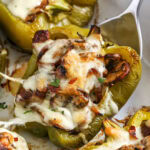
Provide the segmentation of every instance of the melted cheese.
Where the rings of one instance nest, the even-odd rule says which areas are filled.
[[[100,40],[102,40],[100,35],[99,39],[94,39],[94,36],[92,39],[93,39],[93,43],[91,43],[91,38],[91,37],[87,38],[85,45],[85,50],[80,49],[82,48],[73,49],[68,53],[64,57],[63,59],[67,61],[66,62],[65,66],[68,72],[67,79],[63,80],[63,78],[60,82],[61,88],[64,89],[69,92],[72,88],[70,84],[69,83],[70,80],[78,77],[78,81],[74,84],[73,85],[76,89],[79,88],[85,90],[88,94],[90,91],[94,86],[97,81],[97,79],[96,78],[92,76],[87,79],[88,71],[89,73],[90,69],[94,68],[99,72],[102,77],[105,70],[105,68],[104,63],[95,58],[97,54],[101,54],[101,44]],[[38,69],[38,73],[36,76],[32,77],[29,78],[30,81],[25,81],[25,84],[23,85],[26,90],[31,89],[35,89],[37,82],[38,74],[42,74],[44,75],[43,76],[47,76],[43,74],[51,74],[53,73],[54,66],[52,64],[56,63],[70,48],[70,43],[76,41],[74,40],[69,40],[61,39],[63,40],[59,40],[53,41],[54,40],[49,40],[44,43],[38,43],[34,44],[34,50],[37,55],[41,52],[42,49],[47,49],[46,53],[44,54],[40,60],[41,64],[42,63],[46,65],[39,66]],[[85,62],[84,63],[81,59],[80,54],[85,54],[87,58],[86,57],[87,61]],[[49,78],[45,77],[45,79],[50,81],[54,80],[54,78]],[[30,80],[35,80],[33,81]],[[91,85],[92,82],[92,87]]]
[[[113,101],[111,92],[107,91],[109,90],[107,88],[106,94],[104,96],[103,100],[101,102],[101,108],[99,110],[100,113],[103,114],[111,115],[112,114],[116,114],[118,112],[118,108],[117,104]]]
[[[37,88],[40,92],[41,91],[46,87],[47,87],[48,83],[49,82],[54,80],[55,79],[51,77],[53,76],[49,77],[46,70],[44,70],[39,73],[40,74],[34,75],[28,78],[28,80],[25,80],[23,84],[23,86],[26,90],[30,90],[29,89],[33,91],[35,91]]]
[[[25,108],[21,105],[20,104],[16,104],[15,110],[15,114],[18,120],[17,122],[15,118],[15,121],[13,118],[12,122],[10,119],[10,123],[11,121],[13,125],[14,124],[17,125],[15,124],[23,125],[27,122],[38,122],[44,125],[45,125],[42,121],[40,116],[35,112],[33,111],[29,113],[24,113],[32,109],[28,108]]]
[[[82,129],[84,129],[88,128],[89,122],[90,124],[93,118],[93,113],[91,112],[89,107],[85,107],[85,108],[75,111],[76,110],[72,111],[72,116],[73,120],[76,124],[80,124]]]
[[[89,77],[88,78],[88,74],[93,68],[97,70],[101,77],[102,75],[103,77],[103,73],[105,70],[104,64],[96,58],[95,57],[95,53],[85,53],[86,60],[82,60],[85,58],[83,58],[78,54],[76,50],[73,50],[69,52],[68,53],[64,58],[64,65],[67,71],[67,74],[68,84],[64,84],[64,81],[62,80],[63,81],[61,84],[62,89],[61,93],[66,94],[68,94],[72,92],[72,94],[75,94],[75,91],[77,91],[77,89],[81,89],[88,93],[92,90],[95,85],[96,82],[97,84],[97,79],[94,74]],[[73,84],[69,84],[69,81],[72,79],[77,79],[75,83]]]
[[[54,125],[60,127],[60,128],[64,128],[68,130],[71,130],[75,128],[75,124],[72,121],[72,116],[71,116],[69,111],[68,110],[64,108],[61,108],[64,110],[65,109],[65,112],[63,116],[62,112],[56,111],[58,110],[54,111],[49,108],[47,108],[47,106],[49,102],[47,101],[44,102],[46,103],[42,105],[36,104],[38,103],[34,103],[30,106],[37,108],[35,109],[38,109],[39,112],[42,113],[43,117],[43,121],[47,123],[47,124],[50,123],[50,125]]]
[[[95,115],[91,108],[94,104],[91,99],[90,96],[87,98],[88,102],[83,108],[76,107],[73,101],[78,101],[83,99],[83,91],[89,94],[94,87],[99,87],[100,84],[95,73],[90,73],[91,69],[95,69],[99,77],[103,77],[103,72],[106,70],[103,61],[96,56],[103,55],[101,44],[102,40],[100,35],[93,35],[84,40],[77,41],[73,39],[64,39],[53,41],[54,40],[49,40],[43,43],[34,43],[34,52],[38,55],[44,50],[45,53],[42,55],[39,61],[38,70],[35,74],[24,81],[23,86],[26,90],[32,90],[34,93],[36,90],[41,91],[45,88],[47,88],[49,84],[55,80],[55,68],[54,64],[60,60],[60,58],[63,63],[63,65],[66,70],[66,74],[65,77],[60,78],[59,90],[57,92],[57,96],[53,98],[55,104],[51,105],[50,103],[51,99],[48,96],[43,100],[39,103],[33,101],[26,106],[26,109],[19,103],[16,104],[15,115],[26,122],[31,122],[35,121],[47,126],[56,126],[68,130],[72,130],[77,127],[81,129],[86,129],[93,119]],[[106,95],[105,105],[102,103],[99,109],[100,113],[104,114],[117,113],[118,109],[117,105],[113,101],[108,91]],[[73,99],[65,106],[64,106],[67,96],[71,96]],[[17,95],[17,103],[21,99],[21,95]],[[32,112],[28,114],[23,114],[27,110],[32,110]],[[75,83],[70,83],[70,81],[75,79]],[[49,95],[56,94],[51,92],[50,92]],[[74,46],[72,49],[72,44]],[[80,93],[79,88],[81,91]]]
[[[55,80],[55,71],[54,64],[60,60],[62,61],[67,73],[63,78],[60,77],[60,89],[56,95],[53,92],[47,93],[46,98],[40,101],[35,102],[33,98],[31,103],[30,101],[25,107],[18,101],[23,98],[18,93],[16,100],[16,104],[15,111],[16,119],[10,120],[10,122],[0,122],[0,124],[6,127],[13,125],[23,125],[28,122],[38,122],[46,126],[56,126],[63,129],[68,130],[72,130],[77,127],[81,129],[86,129],[93,119],[96,113],[92,110],[93,106],[98,106],[92,102],[90,95],[87,98],[82,91],[90,94],[91,90],[95,87],[99,87],[100,85],[97,75],[103,77],[103,73],[105,70],[104,62],[96,56],[104,54],[101,48],[101,35],[97,36],[88,37],[85,41],[67,40],[60,40],[52,41],[54,40],[49,40],[43,43],[38,43],[34,44],[34,51],[38,56],[42,50],[46,51],[42,56],[39,61],[38,66],[38,71],[26,80],[14,79],[12,81],[21,82],[24,89],[29,90],[33,92],[39,91],[43,91],[43,89],[47,88],[49,84]],[[111,94],[107,88],[106,93],[102,101],[97,108],[100,114],[114,114],[118,112],[118,108],[116,104],[113,100]],[[76,107],[74,101],[79,101],[79,99],[89,101],[82,107]],[[55,104],[51,105],[51,95],[57,96],[53,98]],[[70,102],[66,105],[67,96],[72,98]],[[70,84],[70,80],[76,78],[78,79],[74,83]],[[96,74],[93,72],[89,74],[92,68],[96,70]],[[24,112],[31,110],[28,114]],[[74,44],[74,48],[72,48],[71,44]]]
[[[44,125],[54,125],[67,130],[73,130],[78,124],[85,124],[85,125],[86,126],[82,126],[82,128],[87,128],[87,125],[92,121],[93,115],[90,110],[89,107],[86,107],[82,109],[75,111],[73,107],[71,106],[70,106],[67,108],[62,107],[58,107],[55,110],[51,108],[49,108],[49,101],[47,100],[45,100],[43,104],[33,103],[27,108],[26,109],[19,104],[16,104],[15,113],[16,117],[20,119],[14,120],[14,119],[7,123],[8,122],[0,122],[0,125],[5,125],[5,127],[8,127],[12,125],[17,124],[23,125],[28,122],[38,122]],[[38,110],[38,112],[34,111],[28,113],[24,113],[30,109],[34,108],[33,107]],[[86,125],[85,123],[85,120],[87,123]],[[41,113],[42,115],[38,114]]]
[[[32,76],[27,79],[29,80],[25,80],[24,84],[23,85],[24,88],[30,90],[28,89],[35,91],[36,89],[36,76]]]
[[[65,107],[58,107],[57,105],[56,109],[51,108],[49,104],[49,100],[46,100],[46,98],[42,104],[34,103],[33,103],[26,108],[19,104],[16,104],[15,113],[16,117],[21,119],[20,124],[21,125],[26,123],[27,122],[38,122],[44,125],[54,125],[61,128],[68,130],[72,130],[80,125],[80,128],[85,129],[87,128],[89,123],[91,123],[92,119],[93,119],[94,115],[90,108],[94,105],[93,104],[90,100],[87,106],[81,109],[74,108],[73,105],[70,104],[69,106]],[[118,109],[117,105],[114,103],[111,97],[111,94],[107,94],[105,101],[106,101],[106,105],[101,105],[99,109],[99,112],[103,114],[117,113]],[[34,109],[33,108],[39,111],[33,111],[29,113],[25,114],[26,111]],[[16,123],[17,125],[16,121],[12,121],[11,125]]]
[[[9,10],[13,15],[18,17],[24,20],[25,20],[25,18],[31,13],[31,9],[32,11],[33,9],[41,4],[42,0],[2,0],[2,2],[6,5]]]
[[[66,54],[64,53],[68,50],[68,46],[70,42],[70,40],[61,39],[61,40],[52,41],[52,40],[47,41],[44,46],[48,48],[48,50],[45,54],[41,59],[41,62],[45,63],[49,63],[49,64],[57,62],[63,54]],[[38,48],[36,51],[38,52],[39,51],[40,53],[41,49]],[[49,43],[48,45],[46,44]]]
[[[17,134],[17,133],[6,130],[7,129],[0,128],[0,135],[4,133],[8,134],[8,135],[11,139],[9,142],[12,144],[5,144],[8,145],[4,148],[7,148],[11,150],[29,150],[26,142],[24,138]],[[2,136],[1,135],[0,144],[3,145],[3,142],[6,141],[1,139],[5,138],[7,138]]]

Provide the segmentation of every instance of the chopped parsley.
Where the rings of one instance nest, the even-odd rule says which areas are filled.
[[[57,110],[59,109],[57,108],[51,108],[50,107],[51,111],[58,112],[62,113],[64,116],[64,111]]]
[[[51,111],[57,112],[58,110],[58,108],[51,108]]]
[[[92,93],[92,95],[96,95],[95,91],[92,91],[91,95]]]
[[[23,113],[25,114],[33,112],[31,111],[33,110],[28,110]]]
[[[64,111],[60,112],[64,115]]]
[[[54,81],[50,83],[50,85],[55,87],[59,87],[60,81],[59,79],[55,79]]]
[[[101,77],[102,78],[98,78],[98,80],[101,84],[105,82],[106,79]]]
[[[5,102],[1,102],[3,103],[0,103],[0,109],[4,109],[8,108],[7,104]]]

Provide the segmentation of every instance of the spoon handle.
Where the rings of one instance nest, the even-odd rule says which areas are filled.
[[[132,1],[129,6],[125,12],[126,13],[131,13],[138,17],[139,15],[140,7],[142,3],[143,0],[132,0]]]

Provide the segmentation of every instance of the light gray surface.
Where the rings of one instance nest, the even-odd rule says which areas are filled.
[[[114,43],[125,46],[129,46],[133,48],[137,51],[140,56],[141,59],[142,57],[143,45],[143,41],[141,33],[141,30],[139,22],[139,11],[143,0],[132,0],[132,1],[127,9],[118,15],[114,17],[112,17],[106,20],[99,24],[101,29],[101,33],[104,40],[113,42]]]
[[[131,113],[136,110],[140,107],[146,105],[150,105],[150,18],[150,0],[143,0],[143,2],[140,13],[140,22],[142,31],[143,39],[144,44],[143,42],[144,47],[143,52],[143,57],[142,61],[143,69],[142,79],[139,85],[133,95],[128,102],[122,109],[118,115],[117,116],[118,118],[122,118],[129,113]],[[126,9],[131,1],[132,0],[99,0],[100,4],[100,14],[101,14],[100,18],[100,22],[102,22],[104,20],[117,15]]]
[[[140,14],[140,21],[143,35],[144,47],[144,54],[143,52],[144,56],[144,59],[149,66],[150,68],[150,0],[143,0],[143,3]],[[150,76],[150,71],[149,74]],[[150,79],[149,80],[150,82]],[[149,90],[150,92],[150,89]]]

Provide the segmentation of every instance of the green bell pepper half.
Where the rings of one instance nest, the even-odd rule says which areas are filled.
[[[49,30],[50,34],[51,32],[52,34],[51,38],[55,37],[59,38],[63,37],[57,34],[59,32],[60,35],[64,35],[62,36],[68,38],[77,38],[77,32],[81,31],[81,34],[83,34],[83,36],[87,36],[87,34],[89,31],[88,29],[80,28],[80,26],[83,26],[87,24],[91,18],[93,14],[93,3],[88,6],[83,6],[75,5],[74,2],[71,4],[64,0],[59,1],[57,0],[51,4],[50,2],[48,9],[49,10],[44,10],[48,13],[42,13],[38,14],[34,21],[30,23],[26,22],[15,16],[9,11],[5,4],[4,4],[0,1],[0,25],[10,40],[19,47],[20,47],[22,51],[27,52],[32,52],[32,40],[36,31],[41,30]],[[83,4],[87,4],[83,0]]]
[[[135,50],[129,47],[127,47],[115,45],[116,46],[112,46],[105,48],[105,49],[106,54],[111,54],[115,53],[120,54],[123,58],[125,60],[130,64],[130,74],[127,76],[121,81],[117,82],[114,86],[110,87],[110,91],[112,92],[113,100],[117,103],[119,108],[121,108],[126,102],[136,87],[140,79],[141,75],[141,62],[139,57]],[[97,116],[89,126],[89,128],[80,132],[81,133],[76,134],[52,127],[48,127],[48,132],[50,140],[55,144],[61,147],[66,148],[76,148],[81,146],[85,144],[85,141],[88,141],[93,138],[100,129],[101,128],[101,124],[104,118],[108,116]],[[32,65],[30,66],[36,66],[36,59],[32,62],[32,58],[37,58],[33,55],[31,58],[31,60],[28,62]],[[36,67],[30,67],[29,71],[27,68],[27,72],[29,72],[29,76],[34,72]]]
[[[107,54],[111,54],[116,53],[121,55],[123,59],[127,61],[130,65],[130,73],[122,80],[114,84],[110,89],[112,93],[113,99],[118,105],[121,108],[129,98],[137,86],[141,78],[142,71],[142,67],[140,58],[136,51],[130,47],[125,46],[121,46],[115,45],[105,48],[106,55]]]

